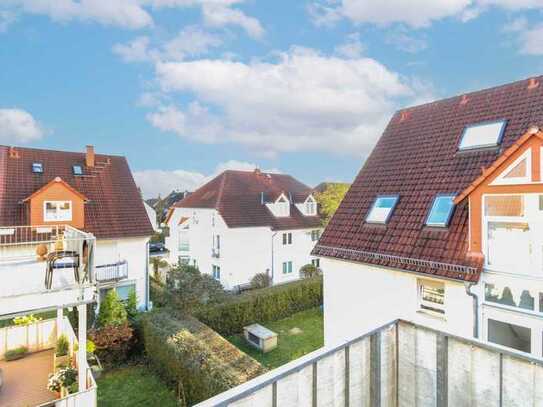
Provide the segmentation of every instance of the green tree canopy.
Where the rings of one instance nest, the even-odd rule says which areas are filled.
[[[323,225],[327,225],[330,220],[338,208],[346,193],[350,187],[350,184],[342,183],[329,183],[326,187],[324,191],[316,194],[316,199],[319,205],[320,214],[322,219]]]
[[[127,322],[127,313],[126,309],[124,305],[121,301],[115,289],[111,289],[107,294],[105,298],[100,305],[98,317],[97,321],[100,327],[103,327],[113,325],[121,325]]]

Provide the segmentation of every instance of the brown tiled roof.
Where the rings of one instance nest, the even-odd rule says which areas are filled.
[[[268,226],[274,229],[290,229],[313,228],[320,226],[320,220],[318,216],[305,216],[295,207],[294,203],[303,203],[312,192],[311,188],[298,181],[289,175],[263,173],[259,171],[237,171],[229,170],[222,173],[184,199],[174,205],[179,208],[212,208],[217,209],[229,227],[245,227]],[[289,217],[275,217],[262,201],[269,203],[275,201],[282,193],[291,199],[292,204]]]
[[[24,225],[28,222],[21,202],[58,176],[73,188],[83,194],[88,200],[85,204],[85,230],[92,233],[98,238],[111,238],[149,236],[154,233],[145,210],[142,199],[133,178],[125,157],[96,154],[95,167],[89,168],[85,166],[85,153],[68,152],[16,147],[18,158],[10,158],[9,147],[0,145],[0,226]],[[33,161],[43,163],[43,174],[36,174],[31,171]],[[82,165],[84,176],[74,176],[72,165]]]
[[[393,117],[319,241],[314,254],[420,272],[455,279],[477,281],[482,267],[481,261],[467,258],[468,240],[468,207],[466,199],[456,207],[447,229],[425,227],[425,221],[435,196],[442,193],[459,194],[481,175],[483,168],[487,168],[533,126],[543,127],[543,76],[398,111]],[[499,147],[459,152],[458,147],[465,126],[482,122],[507,119],[505,134]],[[365,218],[377,196],[398,194],[400,199],[387,225],[373,225],[365,223]]]

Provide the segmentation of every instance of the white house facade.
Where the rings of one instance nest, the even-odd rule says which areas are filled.
[[[226,171],[174,206],[166,220],[171,234],[166,239],[166,246],[170,253],[169,261],[173,264],[180,262],[197,266],[201,272],[208,273],[221,282],[227,290],[248,284],[256,273],[265,273],[269,275],[274,285],[298,279],[300,268],[309,263],[318,264],[318,258],[309,254],[318,239],[321,231],[316,202],[309,188],[287,175],[265,174],[260,172]]]
[[[527,108],[543,104],[542,77],[403,110],[395,115],[312,253],[320,256],[324,273],[325,341],[327,345],[334,345],[398,318],[464,337],[472,337],[539,358],[543,357],[543,169],[541,157],[543,152],[543,111]]]

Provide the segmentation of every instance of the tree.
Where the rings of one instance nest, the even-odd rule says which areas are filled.
[[[311,278],[319,275],[321,270],[314,265],[309,263],[305,265],[300,268],[300,273],[303,278]]]
[[[159,280],[161,280],[160,276],[159,271],[162,268],[166,268],[169,264],[167,261],[159,257],[150,257],[150,262],[153,268],[153,277]]]
[[[136,291],[132,288],[129,293],[128,298],[125,309],[126,309],[127,316],[130,321],[133,321],[137,315],[138,311],[137,307],[138,303]]]
[[[341,183],[329,183],[324,191],[316,194],[316,199],[318,203],[321,217],[323,225],[326,226],[338,208],[350,186],[349,184]]]
[[[182,311],[189,313],[203,305],[220,302],[225,298],[226,293],[219,281],[213,279],[210,275],[201,273],[196,267],[182,264],[170,269],[166,279],[166,287],[171,294],[172,300]]]
[[[100,305],[98,317],[97,321],[99,326],[103,327],[113,325],[121,325],[127,322],[127,312],[124,305],[121,301],[115,289],[111,289],[107,294],[105,298]]]

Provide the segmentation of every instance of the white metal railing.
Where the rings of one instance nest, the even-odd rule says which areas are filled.
[[[95,266],[95,273],[96,281],[100,282],[111,281],[119,280],[128,278],[128,262],[125,260],[119,262],[110,264],[101,265]]]
[[[23,346],[27,348],[30,353],[53,348],[55,344],[56,334],[56,319],[49,319],[36,322],[28,325],[20,326],[9,326],[0,329],[0,359],[3,359],[6,352]]]
[[[220,258],[220,249],[216,248],[212,248],[212,254],[211,252],[212,257],[216,258]]]

